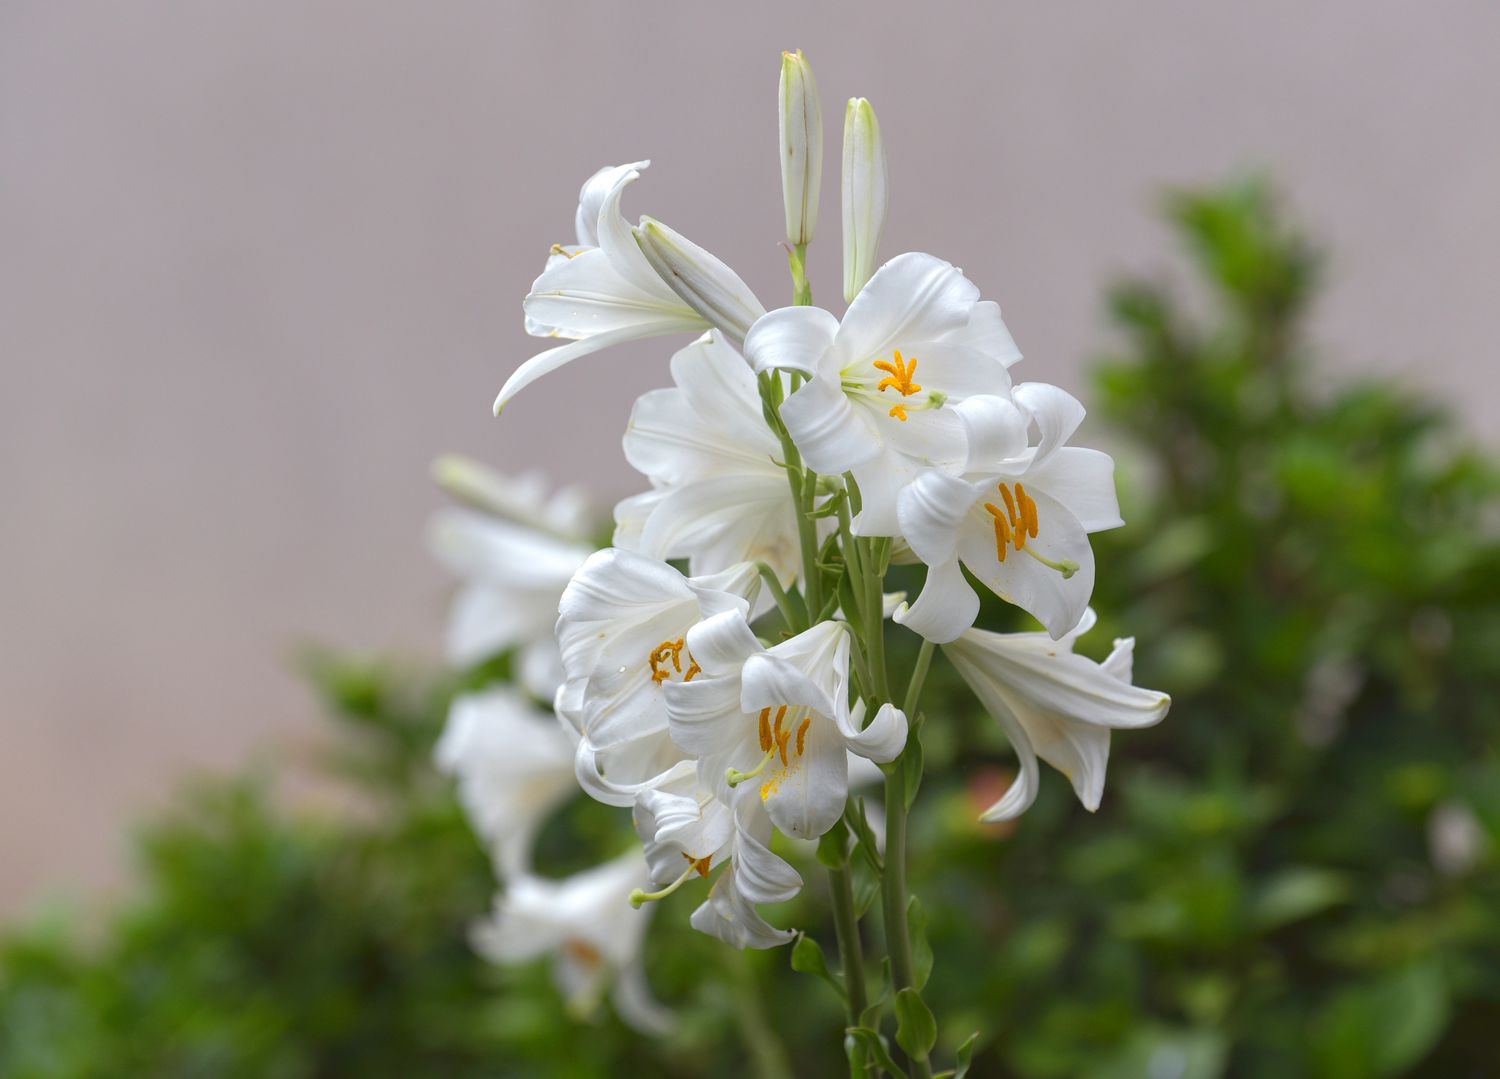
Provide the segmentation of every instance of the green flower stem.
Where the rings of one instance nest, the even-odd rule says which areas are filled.
[[[907,918],[909,894],[906,871],[907,814],[905,776],[902,757],[886,768],[885,789],[886,833],[885,862],[882,883],[883,919],[895,990],[906,988],[916,989],[914,960]],[[916,1079],[933,1079],[929,1059],[925,1056],[910,1059],[911,1073]]]
[[[851,868],[847,859],[841,868],[829,870],[832,896],[834,921],[839,945],[848,1005],[849,1026],[857,1025],[868,1004],[864,969],[863,952],[854,898]]]
[[[909,723],[914,721],[917,709],[935,648],[932,641],[924,639],[921,645],[910,680],[903,708]]]
[[[788,249],[789,267],[793,278],[794,292],[794,306],[810,306],[812,302],[812,290],[805,271],[806,243]]]
[[[735,1006],[733,1010],[742,1040],[747,1049],[756,1079],[790,1079],[792,1073],[784,1045],[765,1013],[762,1001],[763,986],[749,956],[739,949],[731,952],[729,985]]]

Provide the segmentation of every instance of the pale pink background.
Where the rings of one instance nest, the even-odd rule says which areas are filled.
[[[1102,344],[1099,285],[1117,271],[1160,265],[1164,239],[1150,212],[1160,185],[1217,179],[1242,166],[1268,165],[1337,253],[1318,329],[1344,368],[1398,373],[1456,401],[1478,425],[1493,423],[1496,282],[1500,279],[1500,9],[1488,0],[1447,3],[885,3],[69,3],[8,0],[0,6],[0,883],[0,909],[14,911],[118,881],[125,825],[165,802],[184,770],[305,755],[316,708],[286,668],[295,641],[432,655],[445,587],[421,549],[430,457],[447,448],[592,484],[605,501],[633,486],[616,444],[633,395],[664,380],[665,343],[594,358],[531,390],[498,422],[488,407],[505,374],[535,346],[521,334],[519,301],[551,241],[568,240],[576,187],[597,166],[650,155],[656,163],[628,199],[730,259],[772,305],[786,298],[773,118],[779,49],[802,46],[814,62],[835,131],[847,95],[874,100],[891,148],[893,207],[885,253],[920,247],[954,260],[1003,305],[1035,376],[1079,389],[1081,361]],[[836,179],[831,172],[813,274],[820,297],[832,298],[838,278]]]

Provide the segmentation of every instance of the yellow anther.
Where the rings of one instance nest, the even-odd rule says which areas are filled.
[[[922,391],[923,387],[913,381],[918,360],[914,357],[908,362],[904,360],[900,351],[896,349],[893,361],[882,360],[874,361],[873,366],[878,370],[886,372],[887,376],[877,386],[877,391],[883,391],[887,389],[894,389],[904,397],[910,397]]]
[[[689,653],[689,667],[685,673],[682,664],[682,653],[685,647],[685,638],[680,638],[674,641],[664,641],[649,653],[648,658],[651,670],[652,681],[659,685],[671,678],[674,672],[683,676],[682,681],[687,682],[701,672],[701,668]]]
[[[698,873],[702,877],[708,877],[711,869],[711,856],[706,856],[696,859],[684,851],[682,855]]]
[[[898,405],[892,407],[889,411],[888,415],[897,419],[902,422],[907,422],[909,418],[907,412],[906,405]]]
[[[761,710],[759,717],[759,744],[762,752],[770,752],[774,745],[770,720],[770,707]]]
[[[590,942],[577,938],[570,938],[564,942],[563,949],[568,956],[586,967],[593,968],[598,966],[602,963],[604,958],[602,952]]]
[[[812,720],[808,718],[802,722],[798,728],[796,738],[796,753],[799,757],[804,754],[806,738]]]
[[[1015,485],[1015,490],[1020,509],[1021,517],[1027,532],[1033,539],[1037,536],[1039,527],[1036,504],[1025,490],[1023,485],[1018,481]]]
[[[567,251],[564,246],[558,243],[554,243],[551,247],[550,252],[553,255],[562,255],[570,259],[575,258],[581,251]]]
[[[997,558],[1003,564],[1011,547],[1018,552],[1026,549],[1027,539],[1038,537],[1039,525],[1036,504],[1020,482],[1014,483],[1014,494],[1007,483],[1001,482],[996,486],[1005,504],[1004,512],[995,503],[985,502],[982,507],[993,517]]]

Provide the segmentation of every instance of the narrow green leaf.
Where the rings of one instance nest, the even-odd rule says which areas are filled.
[[[839,995],[841,999],[846,997],[845,989],[841,982],[830,972],[821,946],[814,940],[805,934],[799,934],[791,952],[791,965],[794,971],[814,975],[829,984]]]
[[[816,850],[817,860],[827,868],[836,870],[841,869],[848,863],[849,835],[847,827],[842,818],[827,832],[819,840]]]
[[[953,1074],[953,1079],[964,1079],[970,1068],[974,1051],[979,1037],[979,1032],[976,1031],[959,1046],[956,1055],[956,1067]]]
[[[896,1041],[912,1058],[920,1060],[927,1057],[936,1041],[937,1033],[935,1018],[918,991],[910,987],[904,987],[896,994],[895,1009],[897,1020]]]
[[[920,739],[918,723],[912,723],[909,728],[907,742],[897,766],[902,768],[906,808],[910,810],[921,784],[924,767],[924,753]]]
[[[862,917],[871,909],[881,889],[881,878],[863,859],[852,862],[854,885],[855,908],[857,916]]]
[[[934,959],[932,949],[926,934],[927,918],[925,910],[918,897],[912,896],[907,911],[908,930],[912,945],[915,988],[920,991],[925,988],[931,973]]]

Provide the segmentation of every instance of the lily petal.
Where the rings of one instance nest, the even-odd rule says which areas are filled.
[[[744,350],[746,358],[757,373],[775,369],[794,370],[811,376],[819,370],[820,361],[831,345],[839,327],[839,320],[823,308],[808,306],[778,308],[767,313],[755,322],[744,338]]]

